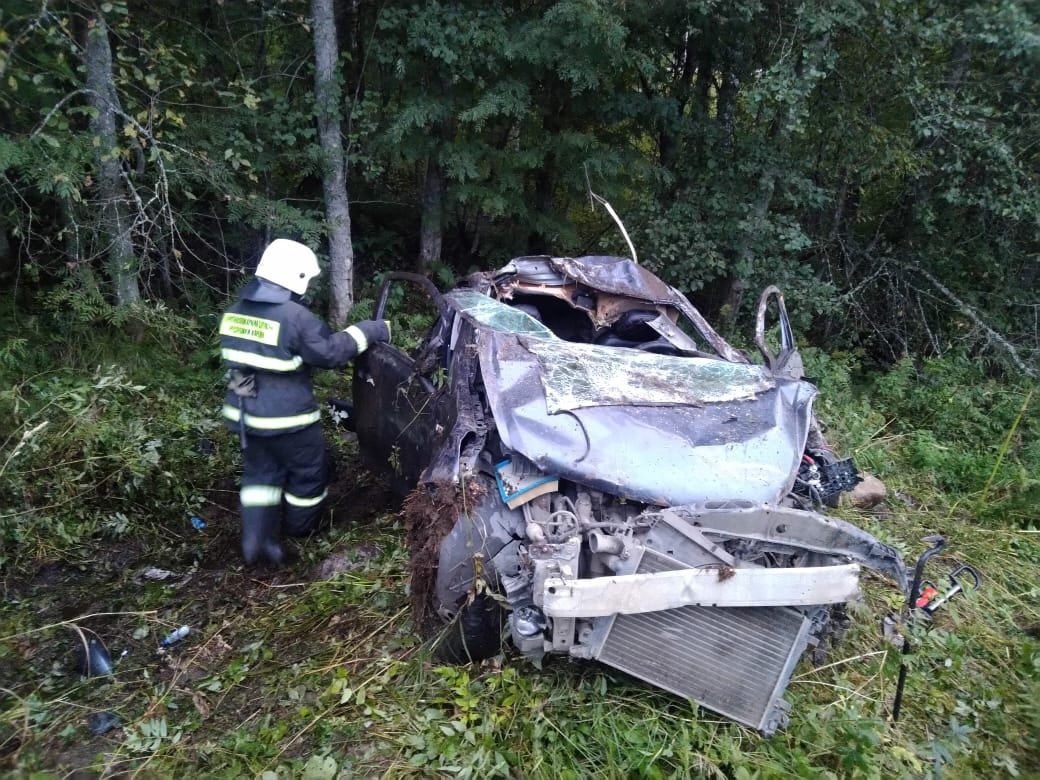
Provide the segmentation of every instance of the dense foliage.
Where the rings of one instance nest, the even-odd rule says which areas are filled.
[[[625,219],[642,260],[736,328],[762,283],[779,282],[798,304],[815,344],[864,349],[871,360],[889,364],[904,356],[986,352],[1019,371],[1035,367],[1037,351],[1038,193],[1040,40],[1030,3],[862,0],[645,3],[580,0],[494,5],[463,2],[342,4],[336,22],[341,55],[339,119],[346,145],[357,279],[389,267],[442,265],[457,273],[526,253],[626,252],[606,214],[589,210],[588,186],[611,201]],[[176,305],[229,294],[269,236],[289,235],[323,246],[322,153],[316,134],[310,6],[302,0],[184,4],[177,9],[125,0],[97,4],[12,0],[0,14],[0,281],[29,297],[57,286],[112,303],[161,300]]]

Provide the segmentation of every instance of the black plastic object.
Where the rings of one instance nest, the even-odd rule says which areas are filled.
[[[441,660],[447,663],[464,663],[484,660],[497,654],[501,649],[505,612],[496,600],[486,595],[477,595],[470,604],[463,605],[456,617],[446,627],[437,640],[434,649],[435,655]]]
[[[88,727],[92,735],[96,736],[100,736],[112,730],[119,728],[123,725],[121,719],[114,713],[110,711],[104,711],[91,714],[88,718]]]
[[[824,501],[846,491],[853,489],[860,480],[859,474],[852,459],[849,458],[832,462],[817,462],[820,474],[820,484],[819,491]]]
[[[852,489],[862,480],[852,458],[837,460],[828,450],[807,450],[800,465],[797,479],[793,489],[794,493],[811,500],[816,504],[836,507],[841,493]]]

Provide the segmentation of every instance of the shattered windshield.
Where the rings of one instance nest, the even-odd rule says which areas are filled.
[[[541,365],[549,412],[592,406],[617,405],[684,405],[749,400],[775,384],[760,366],[734,363],[707,358],[666,356],[632,349],[579,344],[560,341],[550,344],[530,339],[521,339],[521,343],[537,357]]]
[[[463,313],[477,323],[498,331],[520,334],[526,334],[545,339],[557,339],[550,329],[523,311],[504,304],[483,294],[472,291],[460,290],[447,295],[456,302]]]
[[[762,366],[696,357],[679,357],[621,348],[569,342],[557,337],[545,326],[526,313],[481,294],[470,291],[461,291],[450,294],[466,317],[497,332],[493,339],[505,348],[498,352],[501,359],[509,351],[498,334],[515,334],[517,344],[538,361],[549,413],[588,407],[622,405],[651,406],[693,405],[748,400],[774,387],[775,383]]]

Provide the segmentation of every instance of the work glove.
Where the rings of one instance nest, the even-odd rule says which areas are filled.
[[[391,338],[390,322],[386,320],[364,320],[349,327],[345,330],[358,344],[360,353],[373,343],[382,342],[390,342]]]

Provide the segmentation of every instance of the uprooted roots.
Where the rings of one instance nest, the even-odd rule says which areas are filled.
[[[486,488],[477,481],[471,480],[465,483],[465,488],[451,483],[441,483],[431,486],[419,486],[406,497],[403,503],[403,509],[410,560],[411,593],[410,602],[415,623],[425,632],[431,626],[430,601],[435,587],[441,542],[451,531],[460,516],[476,504],[479,498],[486,492]]]

